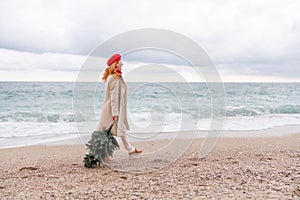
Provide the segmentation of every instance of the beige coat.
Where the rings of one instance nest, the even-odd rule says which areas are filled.
[[[105,88],[105,95],[103,104],[102,108],[102,112],[99,123],[97,129],[100,130],[105,130],[109,128],[109,127],[113,122],[112,116],[119,116],[118,122],[114,125],[112,130],[112,134],[116,136],[122,136],[124,135],[126,130],[129,130],[129,127],[127,115],[127,86],[123,78],[119,78],[115,75],[109,75],[106,81]]]

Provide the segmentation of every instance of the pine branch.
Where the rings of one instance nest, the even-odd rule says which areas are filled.
[[[88,168],[93,168],[99,166],[103,166],[105,160],[110,157],[113,156],[113,152],[118,149],[119,149],[119,145],[117,141],[114,136],[113,136],[109,130],[105,130],[103,131],[94,131],[92,134],[91,138],[86,146],[88,147],[89,153],[85,154],[84,161],[84,166]]]

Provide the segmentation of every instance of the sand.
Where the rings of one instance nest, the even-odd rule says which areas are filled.
[[[206,198],[227,199],[300,199],[300,134],[282,137],[264,138],[221,138],[213,150],[204,158],[198,158],[199,147],[202,143],[202,139],[197,139],[184,154],[177,159],[176,151],[177,145],[174,149],[164,148],[173,141],[164,140],[138,143],[134,146],[143,148],[144,152],[141,156],[129,157],[122,148],[115,155],[114,161],[108,162],[106,167],[100,167],[93,169],[83,168],[83,156],[86,151],[83,145],[54,145],[34,146],[5,149],[0,149],[0,199],[116,199],[202,199]],[[171,152],[163,151],[167,149]]]

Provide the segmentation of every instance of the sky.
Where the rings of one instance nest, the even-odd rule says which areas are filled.
[[[300,82],[300,0],[254,0],[248,1],[230,0],[192,0],[186,1],[166,0],[162,1],[154,0],[92,0],[82,1],[60,0],[45,1],[39,0],[0,0],[0,81],[75,81],[83,64],[91,52],[100,45],[111,38],[119,34],[136,29],[149,28],[167,29],[184,35],[194,41],[202,47],[215,65],[223,82]],[[155,52],[147,57],[139,56],[127,57],[125,71],[130,72],[130,67],[137,64],[144,65],[151,63],[162,63],[180,72],[189,70],[175,59],[170,59],[157,56],[160,52]],[[142,75],[152,77],[160,71],[158,66],[158,70],[148,71]],[[201,81],[198,76],[193,76],[192,69],[188,76],[190,80]],[[99,58],[99,65],[104,65],[107,58]]]

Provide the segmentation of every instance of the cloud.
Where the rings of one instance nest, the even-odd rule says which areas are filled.
[[[5,71],[24,71],[39,70],[62,71],[75,71],[77,72],[80,68],[81,64],[83,63],[86,58],[86,56],[68,54],[50,53],[42,53],[22,52],[4,49],[0,49],[0,70]]]
[[[36,58],[38,59],[48,60],[36,67],[50,70],[75,70],[72,60],[77,60],[76,54],[86,56],[92,50],[104,41],[120,33],[140,28],[153,27],[153,28],[165,28],[185,35],[198,43],[199,45],[203,47],[221,71],[228,74],[251,75],[252,76],[280,76],[284,78],[295,78],[295,70],[299,74],[299,63],[300,63],[300,2],[295,0],[288,0],[288,1],[276,0],[259,1],[172,1],[172,0],[156,1],[132,0],[126,2],[120,0],[110,1],[109,0],[97,1],[97,0],[89,0],[89,1],[53,0],[53,1],[29,0],[25,1],[0,1],[0,48],[23,52],[33,53],[45,56]],[[161,62],[170,64],[183,64],[179,59],[173,59],[172,57],[156,56],[157,53],[147,54],[145,56],[132,55],[128,60],[137,62]],[[11,61],[5,60],[6,64],[10,63],[9,66],[21,70],[21,68],[26,66],[13,66],[13,57]],[[76,58],[72,59],[69,56],[61,57],[59,55],[74,55]],[[66,57],[70,58],[71,60],[64,61]],[[56,60],[57,64],[50,60]]]
[[[75,82],[78,78],[79,73],[84,73],[85,76],[84,81],[95,81],[95,73],[98,78],[100,81],[106,65],[106,58],[86,56],[70,54],[50,53],[46,53],[42,54],[29,52],[22,52],[4,49],[0,49],[0,81],[66,81]],[[126,81],[131,82],[164,82],[168,81],[175,82],[197,82],[208,81],[208,77],[219,75],[221,79],[226,82],[251,82],[256,81],[265,82],[269,81],[272,82],[285,81],[287,82],[300,81],[298,75],[297,77],[298,71],[294,71],[295,76],[291,77],[283,77],[279,75],[287,70],[283,68],[278,71],[278,68],[274,69],[264,67],[267,71],[262,75],[255,73],[255,70],[242,74],[241,71],[245,71],[245,69],[233,72],[231,70],[227,71],[227,68],[220,65],[216,67],[219,74],[212,74],[204,68],[197,70],[189,65],[162,64],[146,62],[137,62],[127,61],[125,56],[123,71]],[[240,65],[235,68],[239,69],[244,67]],[[85,66],[87,70],[83,70]],[[273,74],[269,74],[271,70]]]
[[[94,80],[89,80],[89,77],[94,77],[95,73],[99,75],[99,80],[106,67],[106,58],[87,56],[69,54],[49,53],[43,53],[43,54],[0,49],[0,81],[26,81],[30,80],[35,81],[76,81],[77,77],[79,73],[85,73],[87,81],[96,81]],[[164,64],[124,61],[123,73],[127,76],[127,81],[182,81],[186,80],[195,81],[202,81],[200,75],[196,73],[194,69],[188,66],[183,66]]]
[[[85,56],[65,54],[51,53],[41,53],[41,54],[29,52],[22,52],[11,50],[4,49],[0,49],[0,81],[72,81],[76,80],[77,75],[81,65],[84,62]]]

